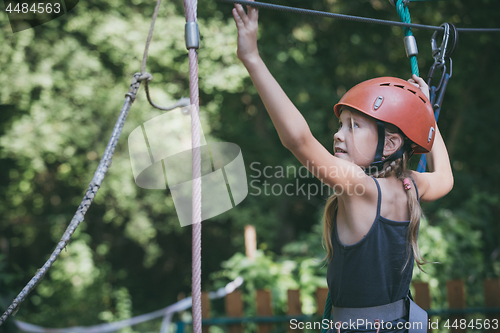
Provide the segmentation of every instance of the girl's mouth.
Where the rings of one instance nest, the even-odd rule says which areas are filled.
[[[345,154],[346,152],[346,151],[338,147],[335,147],[334,151],[336,155],[337,154]]]

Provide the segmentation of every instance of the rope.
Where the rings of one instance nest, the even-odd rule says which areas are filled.
[[[279,5],[245,0],[216,0],[216,1],[235,4],[236,3],[257,8],[262,8],[282,11],[309,15],[340,19],[359,22],[377,24],[395,26],[416,28],[417,29],[422,29],[443,31],[444,27],[437,26],[400,22],[394,21],[370,18],[341,14],[305,9]],[[467,32],[500,32],[500,28],[457,28],[458,31]]]
[[[76,229],[83,220],[85,215],[93,200],[98,190],[111,163],[115,148],[121,133],[124,124],[130,108],[135,98],[138,89],[140,85],[141,73],[135,73],[129,91],[126,95],[125,101],[110,138],[108,144],[102,157],[92,180],[77,210],[61,239],[45,264],[37,271],[35,275],[22,290],[12,302],[8,308],[0,318],[0,325],[14,312],[17,310],[21,303],[25,300],[27,296],[43,278],[46,273],[56,260],[63,249],[65,248]]]
[[[163,317],[162,326],[163,331],[168,332],[171,318],[174,313],[178,313],[190,308],[192,303],[191,297],[187,297],[173,304],[161,309],[134,317],[114,322],[84,327],[81,326],[65,328],[46,328],[39,326],[16,320],[14,323],[22,332],[43,333],[109,333],[117,331],[121,329]],[[231,293],[243,284],[243,277],[237,277],[234,281],[230,282],[224,287],[222,287],[217,290],[208,293],[208,298],[212,300],[222,298]]]
[[[409,10],[405,4],[404,6],[404,1],[402,0],[398,0],[396,4],[397,11],[400,18],[402,22],[409,23],[411,23],[411,19],[410,17]],[[419,72],[417,59],[416,56],[411,56],[410,59],[411,62],[412,74],[419,76]],[[405,36],[413,36],[413,34],[410,27],[405,27],[404,30]]]
[[[146,67],[146,63],[148,55],[149,46],[152,38],[155,22],[158,15],[159,8],[161,3],[161,0],[157,0],[157,3],[154,11],[150,29],[148,35],[146,42],[145,51],[144,50],[143,58],[141,66],[141,74],[144,75],[145,73]]]
[[[193,333],[202,333],[201,287],[201,190],[201,163],[200,140],[199,105],[198,66],[198,61],[196,48],[188,46],[190,81],[191,124],[192,142],[192,236],[192,295],[193,303],[192,307],[193,317]],[[184,0],[184,5],[186,13],[186,28],[189,23],[196,22],[197,10],[197,0]]]
[[[153,36],[154,27],[158,14],[161,2],[161,0],[157,0],[157,1],[153,15],[151,24],[146,42],[145,48],[141,65],[141,76],[140,80],[144,80],[145,84],[145,90],[147,99],[151,106],[160,110],[165,111],[169,111],[178,107],[183,107],[189,105],[186,100],[182,98],[175,104],[169,107],[163,107],[153,102],[150,96],[149,87],[149,81],[152,81],[153,77],[150,73],[146,72],[146,64],[148,56],[149,47]]]

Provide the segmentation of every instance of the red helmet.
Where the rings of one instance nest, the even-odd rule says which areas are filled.
[[[390,77],[382,77],[365,81],[356,85],[344,94],[339,103],[334,106],[334,111],[337,117],[340,117],[340,110],[342,106],[348,106],[378,120],[395,125],[413,142],[417,145],[414,149],[414,153],[426,153],[430,151],[434,142],[436,123],[432,106],[429,100],[418,88],[406,81],[398,78]]]

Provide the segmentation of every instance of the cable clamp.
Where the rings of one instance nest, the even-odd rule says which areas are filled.
[[[405,36],[404,39],[404,43],[407,57],[409,58],[413,56],[417,56],[418,54],[418,50],[416,40],[414,36],[412,35],[408,36]]]
[[[402,3],[404,7],[408,7],[407,6],[410,1],[411,0],[403,0]],[[392,5],[396,7],[397,5],[397,0],[389,0],[389,1]]]
[[[186,23],[185,28],[185,37],[186,47],[188,50],[191,49],[198,49],[199,47],[199,29],[198,25],[196,21],[191,21]]]

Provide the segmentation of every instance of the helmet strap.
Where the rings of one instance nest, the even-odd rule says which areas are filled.
[[[383,166],[386,162],[390,162],[398,159],[402,157],[405,151],[405,143],[394,153],[388,157],[384,159],[383,156],[383,152],[385,144],[385,125],[383,121],[376,120],[377,125],[378,139],[374,162],[367,168],[365,169],[365,173],[369,175],[374,171],[380,172]]]

